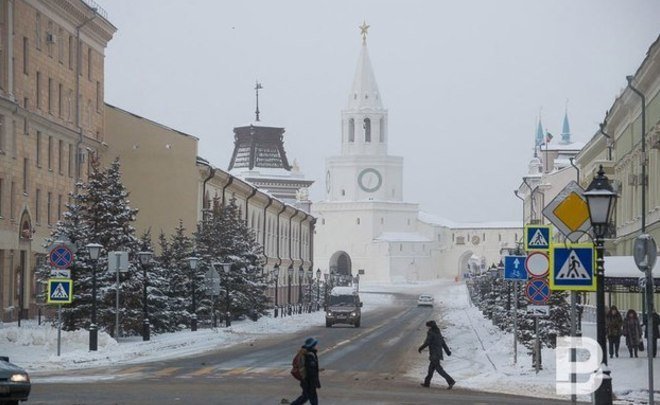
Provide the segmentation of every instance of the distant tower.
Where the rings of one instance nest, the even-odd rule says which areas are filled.
[[[263,88],[258,81],[255,87],[257,102],[257,107],[255,113],[256,122],[248,125],[234,128],[234,150],[228,168],[230,173],[270,193],[275,197],[292,204],[300,202],[301,195],[308,196],[307,189],[313,184],[313,180],[305,180],[304,175],[294,163],[295,168],[289,164],[284,147],[284,128],[267,126],[260,121],[258,102],[259,90]]]
[[[571,134],[568,117],[566,109],[565,114],[563,121],[561,136],[561,143],[564,144],[568,144],[572,143],[571,138]]]
[[[539,117],[537,129],[535,137],[535,154],[533,155],[537,156],[537,152],[544,143],[544,132],[542,124],[541,118]]]

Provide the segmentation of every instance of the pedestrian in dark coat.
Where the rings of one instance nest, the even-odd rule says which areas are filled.
[[[640,344],[642,336],[642,331],[638,316],[635,310],[629,309],[627,312],[626,317],[623,324],[623,334],[626,338],[626,343],[631,357],[638,357],[639,344]]]
[[[310,337],[305,340],[301,350],[304,350],[304,371],[303,379],[299,382],[303,392],[296,400],[291,403],[293,405],[305,404],[308,400],[311,405],[317,405],[318,403],[317,389],[321,388],[319,377],[319,366],[316,347],[318,342],[314,337]]]
[[[653,324],[651,342],[652,347],[650,349],[649,354],[653,353],[652,354],[655,358],[657,354],[657,339],[660,338],[660,315],[654,310],[652,314]],[[644,333],[648,338],[648,331],[646,323],[646,318],[643,323],[644,327]]]
[[[426,323],[428,329],[426,338],[423,344],[418,349],[419,354],[428,346],[430,354],[429,357],[430,363],[429,363],[427,375],[424,381],[421,385],[428,388],[434,373],[436,371],[443,377],[444,377],[448,385],[447,389],[451,389],[454,385],[455,381],[442,367],[439,360],[443,360],[443,349],[449,357],[451,352],[446,343],[435,321],[431,320]]]
[[[608,311],[606,315],[606,325],[607,335],[609,343],[609,350],[610,358],[615,357],[613,356],[619,357],[619,350],[623,324],[623,319],[617,307],[613,305]]]

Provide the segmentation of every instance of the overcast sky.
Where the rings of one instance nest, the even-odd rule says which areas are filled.
[[[635,72],[650,46],[660,33],[660,2],[655,0],[526,0],[382,1],[335,0],[327,1],[98,0],[118,30],[107,49],[105,95],[109,103],[199,138],[199,155],[226,170],[233,147],[233,128],[254,121],[254,82],[258,79],[264,87],[260,95],[261,119],[268,125],[286,127],[285,146],[290,161],[297,160],[306,177],[317,181],[310,191],[313,200],[324,198],[325,157],[339,154],[341,110],[346,104],[361,45],[358,26],[365,20],[371,26],[367,42],[373,67],[385,107],[389,110],[389,154],[404,156],[404,199],[421,205],[422,210],[457,221],[518,220],[521,216],[521,203],[514,195],[531,157],[538,115],[557,142],[566,104],[574,140],[589,141],[616,96],[626,84],[625,76]]]

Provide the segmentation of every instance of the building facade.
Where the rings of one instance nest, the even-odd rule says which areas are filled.
[[[93,153],[105,139],[103,94],[105,49],[117,30],[108,20],[104,10],[80,0],[1,0],[0,5],[0,281],[0,319],[8,321],[36,314],[37,285],[33,271],[45,253],[44,242],[61,216],[76,180],[86,178],[89,161],[98,157]]]

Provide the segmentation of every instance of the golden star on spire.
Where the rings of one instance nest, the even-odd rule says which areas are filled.
[[[363,41],[364,42],[366,42],[366,37],[368,33],[368,29],[371,27],[365,23],[367,22],[363,20],[363,24],[360,26],[358,27],[360,28]]]

